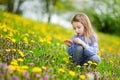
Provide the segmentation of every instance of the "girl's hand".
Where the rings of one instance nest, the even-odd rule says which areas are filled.
[[[76,44],[79,44],[83,46],[84,47],[86,47],[86,45],[81,39],[77,38],[75,38],[74,41]]]
[[[72,45],[72,41],[70,40],[65,40],[64,42],[67,46],[71,46]]]
[[[82,44],[83,42],[81,39],[77,38],[75,38],[74,41],[76,44]]]

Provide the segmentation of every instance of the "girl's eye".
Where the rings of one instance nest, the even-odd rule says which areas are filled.
[[[77,26],[77,28],[82,28],[79,26]]]

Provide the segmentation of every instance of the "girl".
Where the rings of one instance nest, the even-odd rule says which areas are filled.
[[[100,58],[97,54],[98,50],[97,37],[95,34],[95,33],[91,25],[91,23],[88,17],[83,13],[79,13],[81,14],[76,14],[73,18],[71,22],[72,25],[74,30],[75,34],[72,38],[72,40],[65,40],[64,43],[68,46],[67,49],[68,54],[72,57],[73,62],[77,63],[78,64],[82,65],[89,60],[90,60],[97,63],[98,65],[100,62]]]

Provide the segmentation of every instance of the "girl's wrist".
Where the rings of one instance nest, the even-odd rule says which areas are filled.
[[[82,45],[85,49],[86,45],[84,42],[83,42],[81,42],[80,45]]]
[[[86,45],[84,42],[82,45],[85,49]]]

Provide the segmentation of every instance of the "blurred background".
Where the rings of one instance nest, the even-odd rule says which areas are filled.
[[[10,12],[11,13],[21,15],[23,17],[38,21],[43,22],[49,23],[62,25],[63,27],[71,29],[72,28],[70,22],[73,16],[77,13],[82,12],[86,13],[89,17],[91,21],[94,28],[99,31],[105,33],[112,34],[120,36],[120,32],[119,34],[120,28],[120,0],[85,0],[0,0],[0,11]]]

